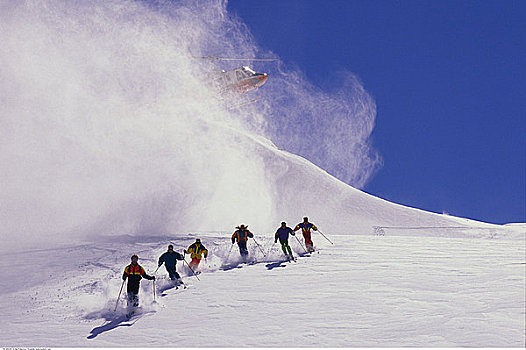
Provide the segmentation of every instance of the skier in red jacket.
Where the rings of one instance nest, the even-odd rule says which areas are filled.
[[[304,221],[296,226],[294,230],[295,232],[299,230],[301,228],[303,236],[305,240],[306,247],[308,252],[312,252],[314,251],[313,242],[311,236],[311,229],[315,231],[317,231],[318,230],[316,226],[308,221],[308,217],[304,217],[303,219]]]
[[[128,279],[127,288],[128,307],[138,307],[139,303],[138,292],[139,294],[140,281],[143,277],[149,280],[155,280],[155,276],[149,276],[145,271],[143,267],[138,264],[138,256],[134,254],[131,258],[131,264],[126,267],[122,276],[123,280]]]

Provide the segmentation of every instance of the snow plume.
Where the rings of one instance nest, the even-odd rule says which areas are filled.
[[[209,79],[210,64],[192,57],[214,54],[252,56],[259,51],[245,25],[228,14],[224,1],[147,2],[118,0],[98,1],[36,0],[24,2],[8,2],[0,5],[0,148],[0,233],[9,246],[24,246],[30,243],[53,243],[86,236],[119,234],[140,235],[208,229],[229,230],[241,222],[262,225],[273,216],[272,182],[265,170],[265,159],[257,152],[254,140],[268,134],[280,146],[303,155],[347,181],[360,185],[366,181],[368,171],[356,170],[369,167],[359,151],[369,153],[364,130],[371,130],[375,105],[354,78],[347,80],[348,88],[331,95],[316,90],[297,77],[279,73],[268,98],[281,97],[263,106],[231,109],[219,98]],[[304,140],[296,124],[307,119],[317,144]]]
[[[280,74],[274,77],[272,89],[265,90],[265,94],[269,95],[267,113],[272,116],[269,127],[270,136],[277,146],[304,157],[346,183],[358,188],[364,187],[368,180],[381,165],[381,158],[371,145],[369,138],[374,128],[376,113],[376,105],[371,96],[367,93],[357,77],[348,72],[341,72],[335,77],[330,77],[340,87],[328,93],[310,84],[301,72],[280,67]]]

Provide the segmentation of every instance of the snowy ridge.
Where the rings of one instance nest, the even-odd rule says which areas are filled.
[[[233,129],[229,129],[234,140],[239,143],[240,147],[249,148],[262,160],[272,196],[276,201],[270,216],[273,223],[284,220],[293,222],[308,214],[317,221],[322,221],[326,230],[333,233],[352,234],[372,234],[375,227],[392,227],[391,233],[399,233],[405,227],[438,229],[440,236],[495,237],[526,239],[526,228],[520,225],[496,225],[448,215],[432,213],[389,202],[356,189],[342,182],[302,157],[277,149],[270,140]],[[400,234],[429,235],[434,230],[423,230],[400,233]],[[265,230],[273,230],[271,225],[264,224],[257,227]]]

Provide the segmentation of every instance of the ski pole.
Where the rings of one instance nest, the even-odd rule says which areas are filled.
[[[114,311],[115,312],[117,308],[120,297],[125,281],[126,280],[123,280],[120,290],[116,304]]]
[[[234,244],[232,244],[230,249],[225,260],[225,264],[227,262],[231,252],[233,248]]]
[[[332,244],[335,244],[327,238],[320,230],[316,231],[318,232],[326,239]]]
[[[154,276],[160,267],[159,265],[154,272],[153,274]]]
[[[255,239],[256,238],[252,238],[254,239],[254,241],[264,256],[266,257],[266,255],[261,247],[257,242]]]
[[[294,236],[302,248],[303,250],[304,248],[305,253],[308,253],[306,248],[305,248],[301,242],[298,238],[298,237],[294,235]]]
[[[186,260],[187,259],[182,260],[185,262],[194,275],[198,280],[200,280],[196,273],[194,271],[190,266]]]
[[[156,301],[156,291],[155,284],[155,280],[153,280],[153,289],[154,301]]]
[[[272,246],[270,248],[268,252],[268,255],[270,255],[270,251],[271,252],[273,248],[276,243],[275,241]]]

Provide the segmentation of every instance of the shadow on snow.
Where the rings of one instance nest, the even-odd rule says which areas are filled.
[[[271,269],[282,267],[286,267],[287,260],[283,260],[274,263],[270,263],[265,265],[268,270],[273,270]]]
[[[245,265],[253,265],[261,263],[268,263],[264,266],[269,270],[271,270],[275,268],[286,267],[286,263],[291,261],[287,259],[283,259],[278,261],[273,262],[268,260],[266,261],[259,261],[255,260],[249,261],[245,261],[241,260],[225,264],[220,267],[220,270],[226,271],[231,270],[238,268],[242,268]],[[313,254],[310,252],[305,252],[301,253],[297,253],[297,257],[309,257]],[[267,256],[266,259],[270,259]]]
[[[101,334],[119,327],[129,327],[133,326],[138,319],[142,316],[148,314],[156,312],[154,311],[141,311],[137,310],[136,313],[129,317],[124,314],[114,313],[108,312],[102,315],[98,312],[93,313],[88,315],[86,318],[98,318],[102,316],[105,320],[105,323],[100,326],[94,328],[90,331],[90,335],[87,336],[87,339],[93,339]]]
[[[254,265],[258,263],[258,262],[254,260],[252,261],[246,261],[240,260],[242,261],[239,261],[228,263],[225,264],[220,267],[220,270],[226,271],[238,268],[242,268],[245,265]]]
[[[137,318],[133,319],[129,319],[126,315],[122,315],[113,320],[109,320],[109,322],[105,323],[101,326],[93,328],[90,333],[92,333],[86,339],[93,339],[100,334],[114,329],[121,326],[128,327],[132,326],[137,320]]]
[[[184,283],[180,283],[176,281],[170,280],[164,280],[160,279],[157,288],[158,293],[163,297],[167,295],[165,292],[172,289],[186,288],[185,284]]]

